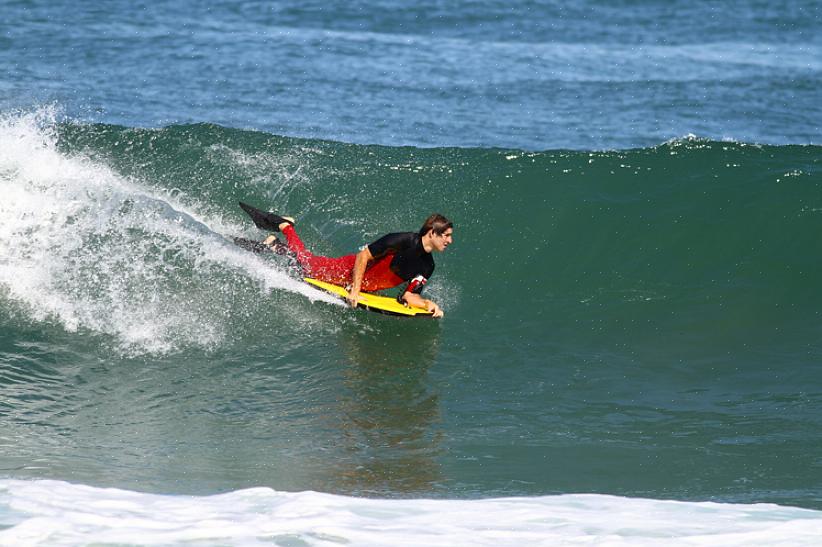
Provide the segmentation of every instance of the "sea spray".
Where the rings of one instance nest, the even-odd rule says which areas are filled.
[[[71,331],[84,330],[112,335],[122,350],[162,352],[189,345],[215,348],[226,335],[225,318],[255,305],[249,295],[265,293],[275,287],[329,300],[303,287],[281,267],[266,263],[234,247],[223,234],[242,233],[243,226],[223,223],[221,218],[201,215],[196,209],[196,198],[188,198],[188,206],[173,188],[154,189],[134,176],[124,176],[101,161],[80,153],[65,153],[58,148],[56,113],[49,108],[31,113],[4,116],[0,125],[0,171],[4,194],[0,209],[0,279],[11,300],[25,304],[34,320],[55,320]]]

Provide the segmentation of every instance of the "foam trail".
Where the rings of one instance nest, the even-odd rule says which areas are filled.
[[[116,336],[120,347],[130,351],[168,352],[185,345],[216,346],[226,337],[227,319],[244,298],[250,287],[267,292],[274,288],[303,293],[313,299],[333,300],[303,285],[285,273],[227,243],[221,233],[236,233],[242,229],[215,218],[204,218],[172,197],[120,175],[102,163],[79,155],[69,156],[59,151],[54,131],[56,114],[52,108],[0,117],[0,260],[0,284],[14,301],[24,304],[28,315],[38,321],[55,320],[69,331],[84,329]]]
[[[0,524],[9,527],[0,533],[0,545],[65,546],[88,544],[157,545],[223,544],[240,545],[418,545],[441,546],[464,545],[724,545],[816,545],[822,531],[822,512],[764,504],[749,505],[663,501],[590,494],[474,500],[385,500],[356,498],[311,492],[285,493],[262,487],[209,496],[176,496],[148,494],[116,489],[104,489],[49,480],[28,481],[2,480],[0,484]]]

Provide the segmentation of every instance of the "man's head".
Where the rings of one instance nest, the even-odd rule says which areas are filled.
[[[437,251],[442,252],[452,242],[453,226],[452,222],[442,215],[435,212],[425,221],[419,232],[425,246]]]

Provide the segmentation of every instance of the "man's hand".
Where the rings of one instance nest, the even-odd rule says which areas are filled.
[[[367,246],[365,246],[357,253],[354,267],[352,273],[352,282],[348,294],[346,298],[352,308],[356,308],[357,304],[359,300],[359,296],[362,279],[368,263],[373,258]]]
[[[442,309],[434,302],[426,299],[426,309],[432,313],[432,317],[439,318],[443,317],[444,313]]]
[[[419,294],[407,291],[402,295],[402,301],[409,305],[425,309],[432,312],[432,317],[437,318],[443,317],[444,313],[442,309],[434,302],[430,300],[422,298]]]

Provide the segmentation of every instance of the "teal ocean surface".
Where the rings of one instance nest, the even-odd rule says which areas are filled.
[[[284,135],[366,144],[598,150],[648,147],[689,134],[711,139],[774,144],[821,144],[822,6],[818,0],[729,0],[718,4],[707,0],[648,0],[639,5],[582,0],[440,1],[355,0],[332,5],[316,0],[173,2],[158,4],[115,0],[103,3],[58,0],[14,2],[4,8],[0,36],[0,110],[58,104],[68,116],[94,122],[146,127],[205,122]]]
[[[114,2],[101,7],[20,1],[8,7],[10,26],[0,29],[0,66],[11,76],[0,82],[0,545],[174,544],[286,545],[761,544],[814,545],[822,533],[822,178],[819,3],[662,3],[604,8],[588,2],[401,7],[387,0],[331,9],[318,4],[217,3],[206,9],[186,2],[160,8]],[[455,236],[424,293],[445,309],[443,320],[402,319],[353,310],[303,283],[282,257],[254,255],[234,246],[231,236],[263,237],[236,204],[240,200],[295,216],[303,240],[318,254],[344,255],[390,231],[415,230],[432,210],[454,220]]]
[[[819,509],[820,385],[820,256],[822,149],[812,146],[757,146],[688,138],[650,148],[609,152],[525,152],[513,150],[388,148],[289,138],[204,124],[153,129],[51,122],[33,115],[7,119],[0,130],[0,171],[4,188],[0,219],[3,417],[0,465],[10,479],[51,479],[164,494],[208,494],[265,486],[281,492],[317,491],[358,497],[463,499],[581,493],[698,501],[765,502]],[[457,226],[454,245],[441,257],[427,293],[447,310],[443,321],[399,319],[349,310],[299,282],[286,263],[239,250],[225,236],[261,236],[236,205],[238,199],[271,204],[296,216],[306,242],[329,255],[346,253],[386,231],[416,228],[422,212],[397,206],[410,196],[432,209],[448,211]]]

